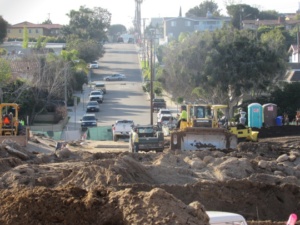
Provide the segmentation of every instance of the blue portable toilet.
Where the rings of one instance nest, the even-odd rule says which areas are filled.
[[[276,123],[277,117],[277,105],[272,103],[267,103],[262,106],[263,110],[263,120],[264,126],[270,127],[271,126],[276,126],[277,122]]]
[[[262,105],[258,103],[253,103],[249,105],[248,106],[248,126],[251,127],[261,128],[263,123],[263,112]]]

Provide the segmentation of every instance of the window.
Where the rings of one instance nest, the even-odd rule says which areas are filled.
[[[176,21],[171,21],[171,25],[172,27],[176,27]]]
[[[31,29],[29,29],[29,33],[32,33]]]
[[[10,33],[10,29],[8,29],[7,32]]]
[[[19,29],[19,33],[22,33],[22,29]]]
[[[190,27],[191,25],[191,21],[185,21],[185,26]]]
[[[36,29],[36,33],[39,33],[39,31],[40,30]]]

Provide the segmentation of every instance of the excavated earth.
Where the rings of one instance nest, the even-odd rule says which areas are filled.
[[[240,142],[237,149],[196,151],[192,152],[184,151],[174,151],[166,148],[163,153],[131,153],[122,145],[110,147],[102,142],[97,144],[90,142],[71,142],[59,150],[55,150],[55,143],[43,137],[34,136],[24,148],[11,141],[6,141],[0,144],[0,224],[7,225],[79,225],[184,224],[208,224],[207,210],[227,211],[242,214],[249,224],[285,224],[291,212],[300,215],[300,136],[281,137],[260,139],[258,143]]]

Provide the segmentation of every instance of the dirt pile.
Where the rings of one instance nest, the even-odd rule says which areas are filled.
[[[51,189],[39,187],[31,189],[27,188],[2,191],[0,197],[1,201],[0,216],[0,223],[11,225],[38,224],[44,224],[53,225],[60,224],[71,225],[78,224],[85,225],[112,224],[116,225],[131,224],[192,224],[202,225],[208,224],[209,219],[202,205],[198,202],[194,202],[189,205],[186,205],[175,197],[163,190],[158,188],[154,188],[149,192],[134,192],[130,189],[114,192],[106,188],[96,189],[92,191],[88,191],[75,187]]]
[[[166,150],[162,153],[140,153],[120,152],[102,153],[83,145],[73,143],[56,152],[54,144],[42,139],[35,139],[36,145],[31,142],[32,150],[20,147],[14,143],[0,143],[0,199],[1,203],[0,216],[0,224],[177,224],[207,224],[206,210],[215,210],[236,212],[242,214],[248,220],[260,220],[285,221],[292,212],[299,212],[300,208],[296,199],[300,199],[300,137],[286,137],[288,138],[266,139],[257,143],[240,143],[237,150],[209,150],[193,152],[186,152]]]

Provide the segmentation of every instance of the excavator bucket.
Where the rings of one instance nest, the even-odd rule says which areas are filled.
[[[171,150],[183,150],[191,151],[195,150],[216,149],[233,149],[237,147],[238,140],[236,135],[223,128],[218,128],[196,127],[188,127],[183,130],[178,130],[171,133],[171,141],[170,146]]]

